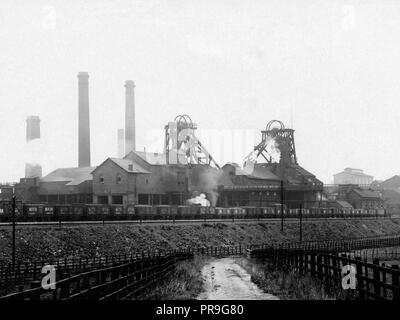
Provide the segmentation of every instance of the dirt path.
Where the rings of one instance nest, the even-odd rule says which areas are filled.
[[[203,267],[202,271],[202,275],[205,282],[205,291],[201,293],[198,297],[199,300],[277,300],[278,298],[259,289],[251,280],[251,276],[242,267],[237,264],[233,258],[215,259]]]

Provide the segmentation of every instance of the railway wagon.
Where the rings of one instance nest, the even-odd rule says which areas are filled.
[[[226,208],[226,212],[227,218],[238,218],[236,219],[244,218],[245,216],[245,210],[243,208],[237,207],[229,207],[231,208]]]
[[[220,219],[228,218],[229,216],[229,212],[227,208],[221,207],[216,207],[215,210],[215,214],[216,212],[215,218]]]
[[[256,210],[256,214],[255,218],[275,218],[277,214],[277,208],[273,207],[261,207]]]
[[[156,214],[156,218],[161,219],[174,219],[175,215],[176,215],[176,211],[172,209],[173,207],[174,206],[164,205],[157,205],[156,207],[155,205]]]
[[[135,219],[137,217],[137,213],[135,209],[135,205],[131,204],[130,204],[126,206],[125,212],[128,218],[131,219]]]
[[[254,207],[250,206],[240,207],[203,207],[199,205],[186,205],[180,206],[158,205],[154,206],[148,205],[114,205],[92,204],[55,205],[45,204],[24,204],[17,202],[16,213],[16,221],[45,221],[54,220],[67,221],[72,220],[76,221],[83,220],[103,220],[168,219],[220,219],[245,218],[249,219],[260,218],[281,218],[281,205],[276,203],[266,207]],[[385,216],[387,211],[383,208],[379,209],[359,209],[324,207],[302,208],[302,213],[303,217],[317,218],[322,217],[341,218],[360,217],[372,217]],[[6,222],[11,220],[11,202],[4,201],[0,203],[0,221]],[[299,213],[298,209],[288,209],[284,207],[283,217],[287,217],[299,218]]]
[[[178,213],[177,218],[180,219],[196,219],[201,217],[201,206],[199,205],[186,205],[184,206],[178,206]]]
[[[136,205],[135,207],[135,211],[138,216],[139,219],[142,220],[148,220],[155,219],[157,215],[157,210],[155,206],[147,205]]]
[[[244,218],[255,218],[260,211],[257,207],[247,206],[245,206],[241,208],[245,211],[244,216]]]
[[[111,215],[110,219],[113,220],[125,220],[126,218],[125,207],[122,205],[110,205],[110,212],[109,214]]]

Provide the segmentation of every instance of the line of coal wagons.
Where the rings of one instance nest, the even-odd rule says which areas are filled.
[[[155,205],[105,205],[87,204],[65,205],[31,204],[26,204],[18,203],[16,210],[16,221],[74,221],[97,220],[149,220],[166,219],[170,220],[179,219],[246,219],[281,218],[281,206],[277,204],[266,207],[234,207],[230,208],[216,207],[206,207],[194,205],[189,206]],[[301,213],[303,218],[312,217],[318,218],[325,217],[339,218],[352,217],[367,217],[386,216],[385,209],[350,209],[328,208],[308,208],[302,209]],[[0,203],[0,221],[4,222],[11,221],[11,213],[12,211],[10,203]],[[285,218],[298,218],[300,215],[300,209],[288,209],[284,207],[283,214]]]

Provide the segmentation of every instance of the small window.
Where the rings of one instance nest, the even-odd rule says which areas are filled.
[[[146,180],[146,184],[150,183],[149,182],[147,178]]]
[[[120,184],[122,180],[122,178],[120,174],[117,174],[116,181],[117,184]]]
[[[104,184],[104,177],[101,175],[100,174],[99,181],[101,184]]]

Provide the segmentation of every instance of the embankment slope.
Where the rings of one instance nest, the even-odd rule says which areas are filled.
[[[297,241],[299,236],[299,223],[285,223],[284,232],[280,232],[280,223],[261,223],[234,223],[230,224],[216,223],[217,224],[207,223],[199,225],[124,225],[82,226],[58,228],[51,227],[45,228],[18,228],[16,235],[16,256],[18,260],[37,260],[75,256],[90,257],[102,255],[110,255],[122,253],[128,253],[138,250],[171,249],[187,247],[262,244],[272,240],[285,241]],[[368,221],[343,221],[309,222],[303,224],[303,240],[309,240],[337,239],[400,234],[400,220],[370,220]],[[10,262],[11,257],[11,229],[2,229],[0,233],[0,263]]]

